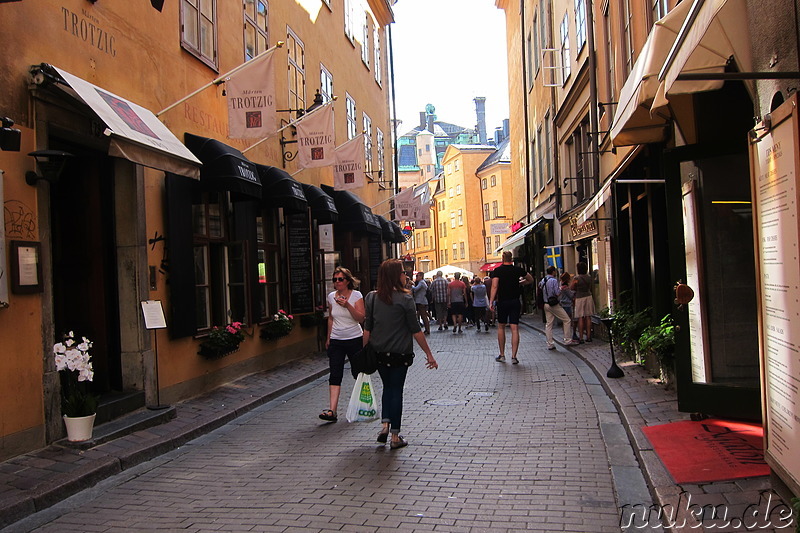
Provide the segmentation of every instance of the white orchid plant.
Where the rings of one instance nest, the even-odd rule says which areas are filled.
[[[62,412],[65,416],[72,417],[88,416],[94,414],[97,408],[97,397],[88,390],[87,382],[93,381],[94,373],[89,352],[93,344],[88,338],[82,337],[80,342],[76,341],[74,331],[69,331],[64,337],[64,341],[56,343],[53,347],[56,369],[61,374],[62,396]]]

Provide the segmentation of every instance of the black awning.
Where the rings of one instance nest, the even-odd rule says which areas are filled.
[[[203,164],[200,171],[201,186],[204,190],[215,191],[229,191],[239,193],[259,199],[262,197],[262,188],[256,165],[250,161],[240,152],[234,148],[217,140],[185,133],[185,143],[187,147]]]
[[[262,184],[262,201],[264,205],[271,207],[280,207],[292,212],[306,212],[308,204],[301,184],[285,171],[275,167],[257,164],[258,173]]]
[[[336,226],[350,231],[363,232],[375,234],[381,234],[382,231],[380,223],[369,207],[364,204],[357,196],[349,191],[338,191],[327,185],[322,185],[323,191],[332,196],[340,216]]]
[[[320,188],[309,184],[301,184],[306,199],[311,209],[312,217],[322,224],[328,224],[337,222],[339,215],[333,199]]]
[[[405,242],[405,238],[399,226],[395,223],[386,219],[382,216],[378,216],[379,221],[382,229],[382,237],[385,242],[396,243],[400,243]]]

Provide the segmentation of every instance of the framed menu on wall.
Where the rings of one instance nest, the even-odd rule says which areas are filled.
[[[800,490],[800,413],[800,328],[795,326],[800,323],[800,264],[798,206],[800,199],[798,188],[798,132],[797,95],[793,96],[773,113],[771,125],[752,130],[750,140],[751,180],[757,260],[757,283],[759,307],[759,331],[765,437],[765,458],[778,476],[796,493]]]
[[[290,311],[294,315],[314,312],[312,253],[312,247],[310,227],[308,213],[286,215],[286,225],[288,248],[289,272]]]

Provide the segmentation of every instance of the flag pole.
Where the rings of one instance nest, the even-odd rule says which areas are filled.
[[[259,54],[249,61],[244,62],[228,72],[218,77],[212,81],[160,111],[154,116],[158,117],[196,95],[213,85],[218,85],[240,70],[249,65],[253,62],[278,48],[280,48],[284,45],[284,41],[278,41],[276,45]]]
[[[284,130],[295,125],[302,120],[312,115],[318,111],[331,104],[339,98],[334,95],[330,101],[309,112],[301,117],[290,122],[256,142],[252,145],[242,150],[241,153],[244,153],[268,140]]]

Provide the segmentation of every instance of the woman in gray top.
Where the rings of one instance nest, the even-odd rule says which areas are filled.
[[[438,368],[417,318],[415,303],[406,287],[406,274],[400,261],[396,259],[388,259],[381,264],[378,271],[377,290],[369,294],[365,300],[367,309],[364,330],[364,343],[371,342],[378,354],[378,372],[383,383],[382,406],[382,417],[383,427],[377,438],[378,443],[386,443],[391,433],[390,449],[402,448],[408,444],[399,434],[402,414],[403,390],[408,368],[414,359],[412,336],[426,354],[426,366],[430,369]]]

